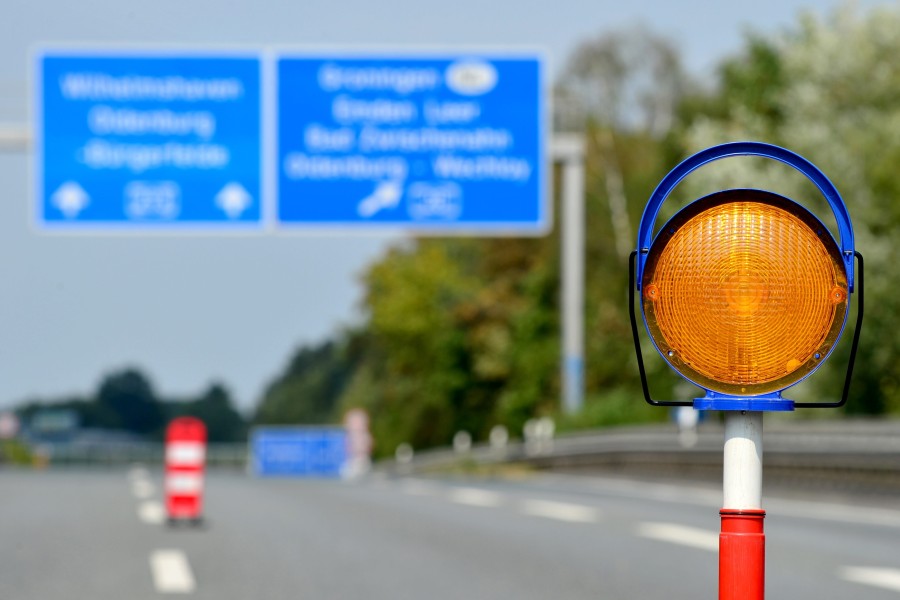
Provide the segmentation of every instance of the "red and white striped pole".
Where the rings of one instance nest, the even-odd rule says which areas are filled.
[[[762,508],[762,446],[763,412],[725,411],[725,435],[723,479],[724,500],[721,514],[721,530],[719,542],[719,600],[763,600],[765,576],[765,540],[763,524],[765,512]]]
[[[165,455],[165,478],[164,483],[167,514],[170,523],[185,520],[198,523],[202,520],[203,500],[203,483],[206,452],[207,431],[203,422],[193,417],[179,417],[170,423],[166,432]]]

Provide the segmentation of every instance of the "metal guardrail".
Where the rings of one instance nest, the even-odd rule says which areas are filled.
[[[571,472],[592,472],[717,480],[721,478],[724,431],[719,424],[706,423],[692,436],[680,435],[674,424],[628,427],[564,434],[548,439],[509,443],[501,448],[479,443],[462,453],[447,449],[436,449],[417,453],[406,462],[389,460],[377,463],[376,470],[390,474],[423,474],[462,468],[522,465],[535,469]],[[764,466],[767,485],[780,482],[833,489],[837,487],[900,493],[900,420],[858,421],[797,421],[781,422],[774,420],[766,424],[764,436]],[[162,444],[124,443],[120,444],[32,448],[33,466],[55,468],[81,467],[116,468],[139,463],[150,467],[161,465],[164,457]],[[207,451],[207,463],[210,468],[246,470],[249,447],[241,444],[209,444]]]
[[[40,468],[69,468],[74,467],[113,468],[139,464],[152,467],[163,465],[164,449],[162,443],[128,443],[119,444],[79,446],[65,445],[50,445],[38,446],[31,449],[32,466]],[[242,470],[246,468],[248,460],[248,445],[241,444],[211,444],[207,446],[206,459],[206,467]]]
[[[680,434],[674,424],[640,427],[627,427],[562,435],[548,441],[525,443],[510,443],[504,448],[493,448],[486,444],[476,444],[464,455],[445,448],[417,453],[410,462],[384,461],[377,466],[380,470],[390,473],[419,474],[475,466],[524,465],[537,469],[572,472],[592,472],[715,480],[721,479],[724,431],[720,424],[709,423],[701,426],[695,436]],[[800,421],[779,422],[774,420],[766,425],[764,436],[764,471],[767,484],[788,483],[792,485],[881,491],[900,492],[900,421]]]

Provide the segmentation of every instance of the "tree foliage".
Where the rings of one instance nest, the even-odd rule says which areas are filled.
[[[235,409],[229,391],[222,383],[213,383],[196,399],[187,401],[166,403],[164,406],[170,418],[177,416],[192,416],[201,420],[207,428],[207,438],[209,442],[235,442],[245,440],[247,431],[247,423],[241,414]]]
[[[316,424],[331,423],[337,418],[336,406],[354,368],[348,336],[337,341],[332,340],[315,347],[303,347],[296,352],[284,372],[269,384],[257,408],[253,421],[258,424]]]
[[[212,442],[241,442],[246,436],[246,420],[235,408],[231,396],[223,385],[214,382],[200,397],[177,400],[160,398],[154,389],[150,380],[143,372],[135,368],[127,368],[110,373],[103,377],[94,394],[88,397],[50,400],[34,400],[24,403],[16,411],[26,424],[36,415],[47,410],[71,410],[78,416],[79,426],[83,428],[126,431],[150,439],[162,439],[166,424],[174,417],[186,415],[194,416],[203,420],[208,429],[208,439]]]
[[[363,366],[349,387],[343,405],[366,407],[373,416],[374,434],[385,452],[404,440],[418,447],[448,442],[456,431],[464,429],[479,437],[497,422],[521,423],[537,410],[551,411],[559,384],[551,371],[558,363],[557,319],[555,315],[557,276],[549,239],[517,239],[475,240],[456,239],[450,240],[422,240],[394,250],[367,272],[365,305],[369,315]]]
[[[159,431],[165,420],[163,410],[149,381],[142,373],[133,369],[128,369],[121,372],[110,374],[102,381],[96,395],[94,402],[101,413],[109,416],[110,420],[107,424],[110,428],[122,429],[136,433],[145,434]]]
[[[822,168],[843,195],[853,219],[858,249],[866,256],[867,312],[848,411],[875,414],[900,411],[900,339],[880,334],[900,327],[900,299],[892,287],[900,277],[900,263],[893,259],[900,216],[900,99],[900,6],[884,6],[861,16],[851,4],[824,18],[807,13],[794,28],[772,36],[753,36],[744,52],[723,65],[719,92],[685,106],[678,147],[684,152],[735,139],[758,139],[780,144],[801,154]],[[830,213],[817,192],[806,180],[777,163],[741,160],[687,180],[688,197],[711,188],[747,186],[768,188],[810,204],[820,216]],[[836,399],[848,357],[848,344],[844,343],[825,367],[826,374],[809,379],[809,385],[798,391],[805,399]]]
[[[858,244],[868,257],[870,308],[866,332],[895,330],[898,301],[890,288],[900,266],[889,257],[900,215],[898,161],[900,157],[900,36],[900,12],[895,8],[879,8],[863,18],[847,7],[826,19],[805,15],[796,27],[776,36],[750,35],[741,54],[723,62],[715,89],[703,92],[683,74],[674,45],[651,33],[638,30],[602,36],[582,43],[567,63],[556,86],[557,128],[580,131],[587,141],[586,408],[570,424],[591,425],[666,417],[643,406],[636,376],[626,306],[627,257],[645,201],[664,173],[687,154],[717,143],[750,138],[788,146],[819,164],[843,190],[857,225]],[[466,429],[482,440],[492,424],[502,422],[516,431],[527,417],[557,412],[559,394],[559,239],[556,231],[546,238],[531,240],[420,240],[403,243],[370,268],[365,278],[367,320],[361,332],[363,358],[341,402],[368,407],[384,453],[403,440],[417,447],[448,442],[455,430]],[[669,215],[682,203],[719,188],[751,185],[776,191],[810,204],[819,215],[825,207],[813,186],[788,168],[760,160],[723,161],[689,177],[665,209]],[[900,411],[900,342],[864,332],[850,412]],[[796,392],[799,400],[834,398],[848,356],[846,342],[822,373]],[[661,360],[648,360],[653,393],[660,397],[691,397],[692,390],[674,378]]]
[[[389,454],[400,441],[419,447],[448,443],[456,431],[465,430],[483,441],[493,425],[501,423],[518,433],[528,418],[558,413],[560,390],[560,276],[559,231],[539,239],[419,239],[398,246],[370,268],[364,277],[366,322],[362,332],[363,361],[342,399],[343,407],[362,406],[370,410],[378,451]],[[683,84],[677,54],[666,40],[641,30],[589,40],[574,55],[557,86],[558,126],[583,133],[588,143],[587,196],[586,382],[589,408],[576,420],[583,425],[665,418],[665,413],[646,411],[640,400],[626,307],[627,256],[643,201],[664,171],[662,133],[669,128]]]

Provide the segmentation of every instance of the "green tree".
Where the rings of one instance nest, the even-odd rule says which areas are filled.
[[[587,279],[586,284],[586,405],[584,414],[575,417],[575,425],[600,425],[665,418],[665,411],[650,410],[642,401],[628,317],[627,296],[628,256],[635,246],[636,228],[649,195],[670,166],[667,142],[681,101],[693,84],[682,68],[678,50],[671,41],[645,29],[639,28],[606,34],[581,43],[568,60],[556,85],[556,96],[563,101],[560,125],[582,133],[587,141],[586,180]],[[647,365],[654,396],[671,398],[678,383],[661,361],[648,358]]]
[[[171,402],[166,404],[173,416],[193,416],[203,421],[207,428],[208,442],[238,442],[246,439],[247,429],[247,422],[235,408],[230,395],[226,387],[220,383],[213,383],[208,388],[199,398],[188,402]]]
[[[140,434],[147,434],[159,432],[164,424],[164,411],[147,377],[135,369],[126,369],[106,376],[101,383],[96,394],[94,403],[105,421],[100,425],[112,428],[118,428]]]
[[[720,88],[713,95],[684,104],[677,153],[682,154],[711,145],[739,139],[755,139],[781,144],[807,157],[825,171],[843,195],[854,222],[857,246],[866,257],[867,287],[867,312],[848,411],[875,414],[887,411],[900,412],[900,340],[884,333],[900,327],[900,299],[892,286],[900,277],[900,263],[893,259],[900,219],[900,173],[900,60],[900,6],[895,3],[861,14],[849,4],[825,18],[806,13],[795,26],[774,36],[753,36],[742,54],[726,62],[720,72]],[[773,161],[729,160],[713,169],[705,169],[685,181],[685,197],[694,197],[720,187],[760,187],[782,193],[810,205],[834,229],[827,206],[804,177]],[[843,343],[818,375],[793,394],[802,400],[836,399],[848,356],[849,344]]]
[[[366,322],[361,333],[361,365],[342,398],[343,407],[362,406],[370,411],[378,452],[389,454],[400,441],[418,448],[448,443],[457,430],[466,429],[477,439],[485,439],[493,424],[503,423],[517,433],[526,419],[558,412],[560,395],[559,234],[555,229],[547,237],[534,239],[425,239],[402,243],[370,268],[364,277]],[[591,39],[575,53],[556,88],[557,126],[582,132],[588,142],[587,171],[587,366],[588,406],[579,423],[596,424],[666,417],[662,412],[647,411],[641,402],[630,337],[625,292],[627,257],[642,204],[664,172],[664,136],[673,117],[683,82],[677,54],[670,43],[643,30]]]
[[[259,424],[313,424],[332,423],[339,420],[340,416],[336,414],[338,400],[351,375],[354,364],[348,349],[353,334],[343,333],[338,335],[338,339],[327,341],[317,346],[300,348],[294,355],[284,372],[269,384],[257,408],[253,421]]]
[[[457,426],[458,408],[469,400],[465,396],[471,382],[469,376],[470,359],[465,349],[466,331],[457,325],[464,315],[461,304],[473,298],[475,282],[465,268],[474,262],[473,247],[463,239],[455,243],[438,240],[427,240],[391,250],[385,258],[371,267],[365,278],[366,293],[364,302],[368,313],[364,351],[365,367],[357,372],[347,391],[342,406],[362,406],[372,415],[372,426],[380,450],[388,451],[399,442],[410,441],[419,447],[447,441]]]

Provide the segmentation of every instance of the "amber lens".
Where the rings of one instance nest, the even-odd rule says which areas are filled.
[[[802,379],[823,361],[840,334],[848,308],[847,280],[839,249],[824,226],[803,207],[781,196],[756,190],[727,190],[692,203],[664,227],[650,249],[642,281],[644,315],[652,338],[665,358],[675,369],[704,388],[735,395],[755,395],[780,390]]]

